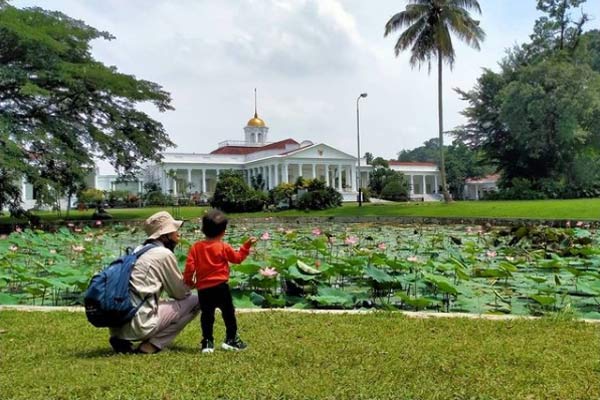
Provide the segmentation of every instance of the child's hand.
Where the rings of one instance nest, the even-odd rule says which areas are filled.
[[[250,237],[244,244],[245,246],[250,247],[254,245],[257,241],[257,238],[255,237]]]

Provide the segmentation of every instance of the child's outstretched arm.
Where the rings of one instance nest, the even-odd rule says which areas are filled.
[[[228,261],[235,264],[238,264],[244,261],[247,257],[249,255],[250,249],[257,241],[257,238],[251,237],[243,244],[239,251],[235,251],[229,244],[225,244],[225,253]]]

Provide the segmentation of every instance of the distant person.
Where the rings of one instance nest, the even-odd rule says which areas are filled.
[[[144,245],[151,243],[157,245],[139,257],[133,268],[130,280],[130,295],[135,306],[143,303],[139,310],[131,321],[120,327],[110,329],[110,344],[117,353],[131,353],[135,352],[149,354],[158,352],[170,344],[183,329],[199,312],[197,295],[191,294],[189,288],[185,285],[175,257],[173,252],[180,239],[178,230],[184,222],[175,220],[168,212],[162,211],[151,216],[145,221],[144,228],[147,235]],[[158,300],[163,292],[173,299],[164,301]],[[132,341],[141,341],[139,347],[134,351]]]
[[[200,320],[202,332],[201,351],[205,353],[213,353],[214,346],[213,328],[216,308],[220,308],[226,329],[226,337],[221,346],[223,350],[244,350],[247,346],[239,337],[237,333],[237,324],[232,297],[228,283],[230,274],[229,263],[239,264],[248,256],[251,246],[256,242],[256,238],[249,238],[238,251],[222,241],[226,231],[228,220],[223,212],[216,210],[211,210],[202,218],[202,230],[206,239],[196,242],[190,249],[188,255],[184,272],[184,281],[188,286],[197,288],[201,312]]]

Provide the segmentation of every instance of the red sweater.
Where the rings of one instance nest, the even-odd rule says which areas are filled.
[[[186,284],[190,287],[195,287],[198,289],[204,289],[215,286],[228,281],[230,272],[229,263],[239,264],[248,256],[251,244],[244,244],[239,251],[235,251],[231,246],[219,240],[203,240],[195,243],[190,249],[187,258],[183,277]]]

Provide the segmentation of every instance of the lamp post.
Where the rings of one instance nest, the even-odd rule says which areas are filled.
[[[367,93],[363,93],[358,96],[356,103],[357,119],[357,139],[358,165],[357,169],[358,187],[358,199],[359,207],[363,206],[362,205],[362,185],[360,167],[360,160],[361,156],[360,145],[360,119],[359,106],[359,102],[361,98],[365,98],[369,95]]]

